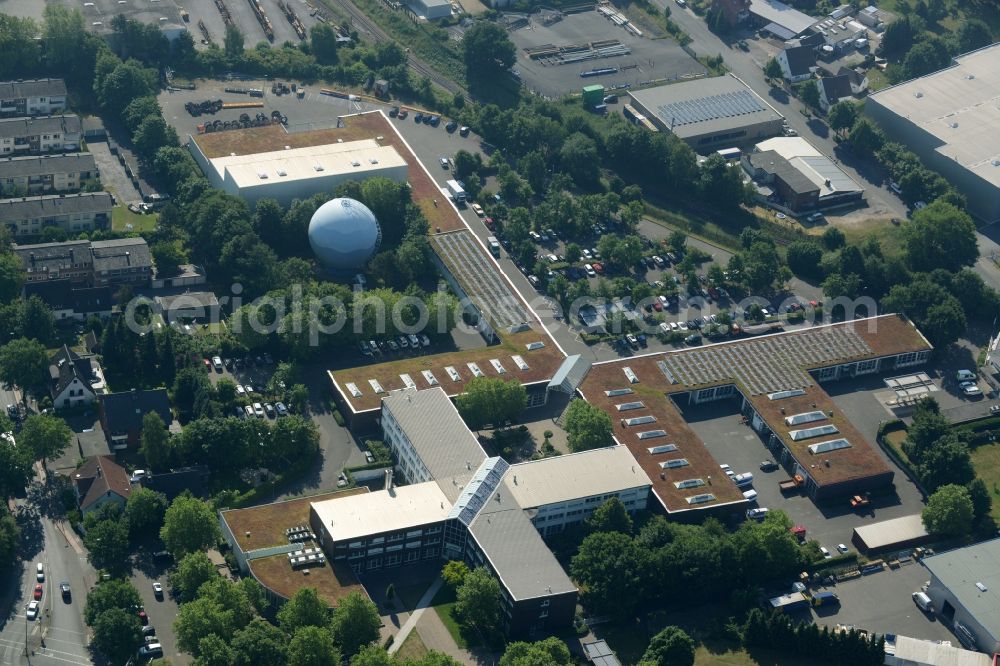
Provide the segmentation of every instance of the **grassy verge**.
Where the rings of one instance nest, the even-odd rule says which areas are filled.
[[[993,501],[991,515],[995,521],[1000,521],[1000,444],[985,444],[972,449],[971,454],[973,464],[977,477],[983,480],[989,491]]]
[[[396,658],[401,661],[422,659],[428,653],[428,649],[419,634],[416,630],[412,630],[399,648],[396,653]]]
[[[415,55],[446,77],[461,84],[465,83],[463,60],[456,41],[450,39],[448,32],[432,22],[414,23],[402,11],[391,11],[376,0],[353,0],[354,4],[391,36]],[[324,6],[331,6],[331,2],[324,2]]]
[[[431,605],[437,613],[442,622],[455,642],[457,647],[461,649],[466,649],[479,643],[474,637],[465,633],[455,617],[454,610],[456,600],[454,590],[446,585],[441,588],[432,600]]]
[[[897,455],[907,464],[911,464],[907,456],[903,450],[902,445],[906,438],[907,434],[907,430],[898,430],[893,432],[888,433],[884,436],[886,441]]]
[[[158,214],[154,213],[145,215],[133,213],[123,206],[115,206],[112,211],[112,229],[116,231],[131,231],[139,233],[154,231],[158,218]],[[127,229],[128,224],[132,225],[132,229]]]

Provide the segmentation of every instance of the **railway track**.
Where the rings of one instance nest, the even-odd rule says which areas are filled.
[[[372,41],[379,42],[393,39],[373,21],[350,0],[327,0],[331,4],[335,4],[347,14],[355,28],[369,34]],[[407,63],[411,69],[421,75],[425,76],[435,84],[453,94],[462,93],[466,98],[470,98],[469,92],[461,86],[440,74],[421,60],[411,54],[407,55]]]

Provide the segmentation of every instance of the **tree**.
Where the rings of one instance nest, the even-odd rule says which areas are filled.
[[[632,534],[632,521],[625,506],[619,498],[612,497],[597,508],[587,520],[588,527],[595,532],[620,532],[626,534]]]
[[[574,398],[565,412],[564,421],[564,427],[567,433],[569,446],[572,451],[577,452],[612,445],[612,425],[611,420],[607,413],[579,398]]]
[[[36,340],[31,340],[23,337],[11,341],[0,348],[0,378],[8,387],[19,386],[23,392],[31,392],[37,395],[42,395],[48,379],[48,371],[49,357],[44,345]],[[27,406],[27,395],[23,395],[23,400]]]
[[[323,23],[312,26],[310,30],[310,43],[313,55],[316,57],[317,62],[324,65],[333,65],[337,63],[338,59],[338,52],[337,35],[331,27]]]
[[[815,80],[808,80],[794,86],[797,95],[802,102],[807,106],[815,110],[820,110],[820,92]]]
[[[169,468],[169,464],[173,453],[172,449],[171,436],[158,412],[152,411],[144,415],[142,421],[142,428],[140,440],[140,452],[146,461],[148,468],[154,470],[164,470]]]
[[[170,574],[169,581],[181,602],[191,601],[196,598],[199,590],[203,584],[219,577],[214,564],[204,552],[191,552],[180,559],[175,570]]]
[[[19,259],[11,253],[0,254],[0,302],[6,303],[11,301],[20,295],[23,282],[23,273]],[[0,17],[1,22],[4,17]]]
[[[94,646],[107,658],[110,663],[116,665],[125,664],[135,652],[135,646],[141,643],[141,624],[135,612],[117,608],[111,608],[98,616],[92,625]]]
[[[494,77],[505,74],[516,62],[516,49],[505,29],[498,24],[490,21],[476,21],[472,27],[465,31],[462,41],[462,46],[467,76],[470,81],[485,82]]]
[[[549,637],[540,641],[534,642],[515,642],[508,644],[498,666],[572,666],[574,661],[566,643],[555,637]]]
[[[233,615],[232,611],[225,610],[216,600],[206,597],[195,599],[181,605],[173,625],[179,649],[198,657],[202,639],[212,634],[227,638],[233,635],[235,628]]]
[[[573,179],[576,184],[581,187],[592,187],[598,182],[600,171],[600,161],[598,155],[596,143],[589,137],[580,133],[574,133],[566,139],[560,151],[560,163],[562,167]]]
[[[160,535],[168,550],[178,558],[188,553],[204,550],[217,544],[221,536],[216,516],[210,505],[189,495],[185,494],[175,498],[166,512]]]
[[[693,666],[695,657],[695,643],[688,634],[678,627],[674,626],[667,626],[655,635],[654,635],[638,666]]]
[[[125,515],[130,532],[134,538],[146,534],[157,534],[162,526],[164,517],[168,504],[166,496],[162,493],[143,487],[135,487],[126,502]]]
[[[109,520],[99,521],[94,527],[88,528],[84,543],[88,550],[88,559],[95,568],[115,572],[120,572],[128,568],[130,551],[129,546],[129,535],[127,526],[123,521]]]
[[[341,656],[334,643],[329,630],[324,627],[306,626],[298,629],[294,634],[287,648],[288,666],[324,666],[341,663]]]
[[[210,634],[200,639],[198,643],[198,649],[199,655],[194,661],[195,666],[233,666],[235,656],[232,649],[227,641],[215,634]]]
[[[41,460],[44,469],[48,460],[60,456],[69,445],[73,435],[72,431],[63,419],[49,414],[31,414],[23,423],[18,442],[33,452],[36,460]]]
[[[966,487],[973,505],[974,515],[974,519],[977,523],[989,518],[990,513],[992,506],[992,497],[984,481],[980,478],[976,478],[967,484]]]
[[[330,627],[335,642],[345,655],[355,655],[362,647],[379,640],[381,621],[377,608],[374,603],[357,591],[350,593],[342,599],[333,612]]]
[[[843,247],[846,243],[846,237],[843,231],[837,227],[832,227],[827,228],[822,235],[822,243],[827,250],[835,250]]]
[[[779,79],[783,78],[783,72],[781,67],[776,58],[773,57],[768,60],[763,69],[764,76],[770,79]]]
[[[848,140],[855,150],[863,155],[871,156],[881,149],[885,141],[884,136],[879,129],[868,120],[864,118],[859,118],[855,123],[848,136]]]
[[[33,461],[32,453],[26,446],[17,446],[16,443],[4,437],[0,439],[0,495],[0,499],[6,500],[13,495],[23,491],[33,474],[31,466]],[[1,432],[13,432],[13,427],[5,423]]]
[[[928,492],[932,492],[942,486],[952,484],[963,486],[973,480],[975,473],[967,445],[953,432],[949,432],[930,447],[923,453],[917,466],[918,475]]]
[[[478,567],[469,572],[460,586],[456,590],[455,612],[463,626],[471,628],[479,632],[486,632],[495,626],[500,616],[501,605],[500,586],[498,581],[485,567]]]
[[[257,617],[253,620],[250,625],[235,633],[232,643],[235,658],[234,662],[236,666],[255,666],[266,663],[270,666],[284,666],[286,662],[285,646],[286,638],[282,632],[262,618]]]
[[[237,26],[233,25],[227,25],[224,38],[224,50],[226,55],[231,61],[238,58],[242,57],[244,50],[244,36]]]
[[[649,566],[647,551],[637,545],[631,537],[620,532],[597,532],[586,537],[571,562],[570,571],[572,576],[586,591],[584,597],[585,604],[595,613],[608,613],[620,619],[631,618],[636,607],[643,597],[647,580],[647,573]]]
[[[458,409],[470,428],[477,430],[487,425],[491,425],[496,428],[502,427],[515,420],[523,410],[527,401],[527,394],[522,384],[516,380],[505,381],[497,378],[477,377],[468,382],[463,393],[456,400]]]
[[[902,228],[907,260],[913,270],[930,271],[941,268],[954,272],[965,266],[972,266],[978,258],[978,249],[975,234],[975,225],[967,213],[951,204],[938,200],[915,212],[910,220]]]
[[[175,130],[169,126],[161,115],[151,115],[143,119],[133,135],[133,143],[136,150],[146,164],[152,164],[156,153],[162,147],[174,146],[179,142]]]
[[[114,579],[102,582],[88,592],[84,609],[84,619],[89,626],[93,626],[100,615],[111,609],[121,609],[134,614],[134,609],[141,605],[141,600],[135,587],[126,579]]]
[[[988,25],[982,19],[965,17],[958,29],[957,37],[959,53],[966,53],[990,45],[993,41],[991,31]]]
[[[86,67],[86,58],[80,57],[88,51],[85,45],[87,34],[82,13],[79,9],[73,9],[59,5],[46,5],[44,11],[44,38],[46,63],[51,71],[78,73]]]
[[[279,610],[277,616],[278,623],[282,630],[290,635],[294,634],[303,627],[328,627],[330,620],[330,609],[327,603],[320,598],[314,588],[300,588]]]
[[[448,586],[454,589],[460,586],[469,572],[469,568],[465,562],[461,560],[451,560],[445,564],[442,570],[441,577]]]
[[[949,484],[941,487],[931,495],[922,513],[923,523],[928,532],[938,537],[958,537],[967,535],[971,531],[974,514],[974,507],[969,492],[965,487]]]
[[[803,277],[816,278],[821,276],[822,272],[820,264],[824,252],[816,243],[809,241],[795,241],[787,247],[786,259],[789,267],[795,274]]]
[[[829,109],[827,118],[831,128],[842,135],[844,131],[849,130],[854,126],[859,114],[859,110],[857,105],[850,101],[842,101],[835,104]]]

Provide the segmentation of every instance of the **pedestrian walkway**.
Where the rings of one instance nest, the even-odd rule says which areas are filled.
[[[423,595],[417,604],[416,608],[411,612],[408,618],[394,638],[393,644],[389,647],[388,651],[391,655],[396,652],[416,625],[425,610],[429,607],[431,602],[443,584],[443,580],[439,576],[432,584]]]

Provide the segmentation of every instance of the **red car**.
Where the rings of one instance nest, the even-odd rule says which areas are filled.
[[[654,302],[652,306],[655,311],[660,312],[664,309],[663,308],[662,303],[658,302]]]
[[[143,610],[139,610],[138,612],[138,616],[140,620],[142,625],[147,625],[149,620],[148,619],[147,613]]]
[[[203,361],[207,371],[210,372],[212,371],[212,365],[210,359],[204,357]]]
[[[592,265],[593,269],[596,273],[601,274],[604,272],[603,265],[600,263],[593,263]]]
[[[43,595],[43,588],[42,584],[36,584],[33,595],[35,600],[40,600]]]
[[[492,217],[485,217],[484,219],[484,223],[487,228],[491,231],[495,229],[495,225]]]

